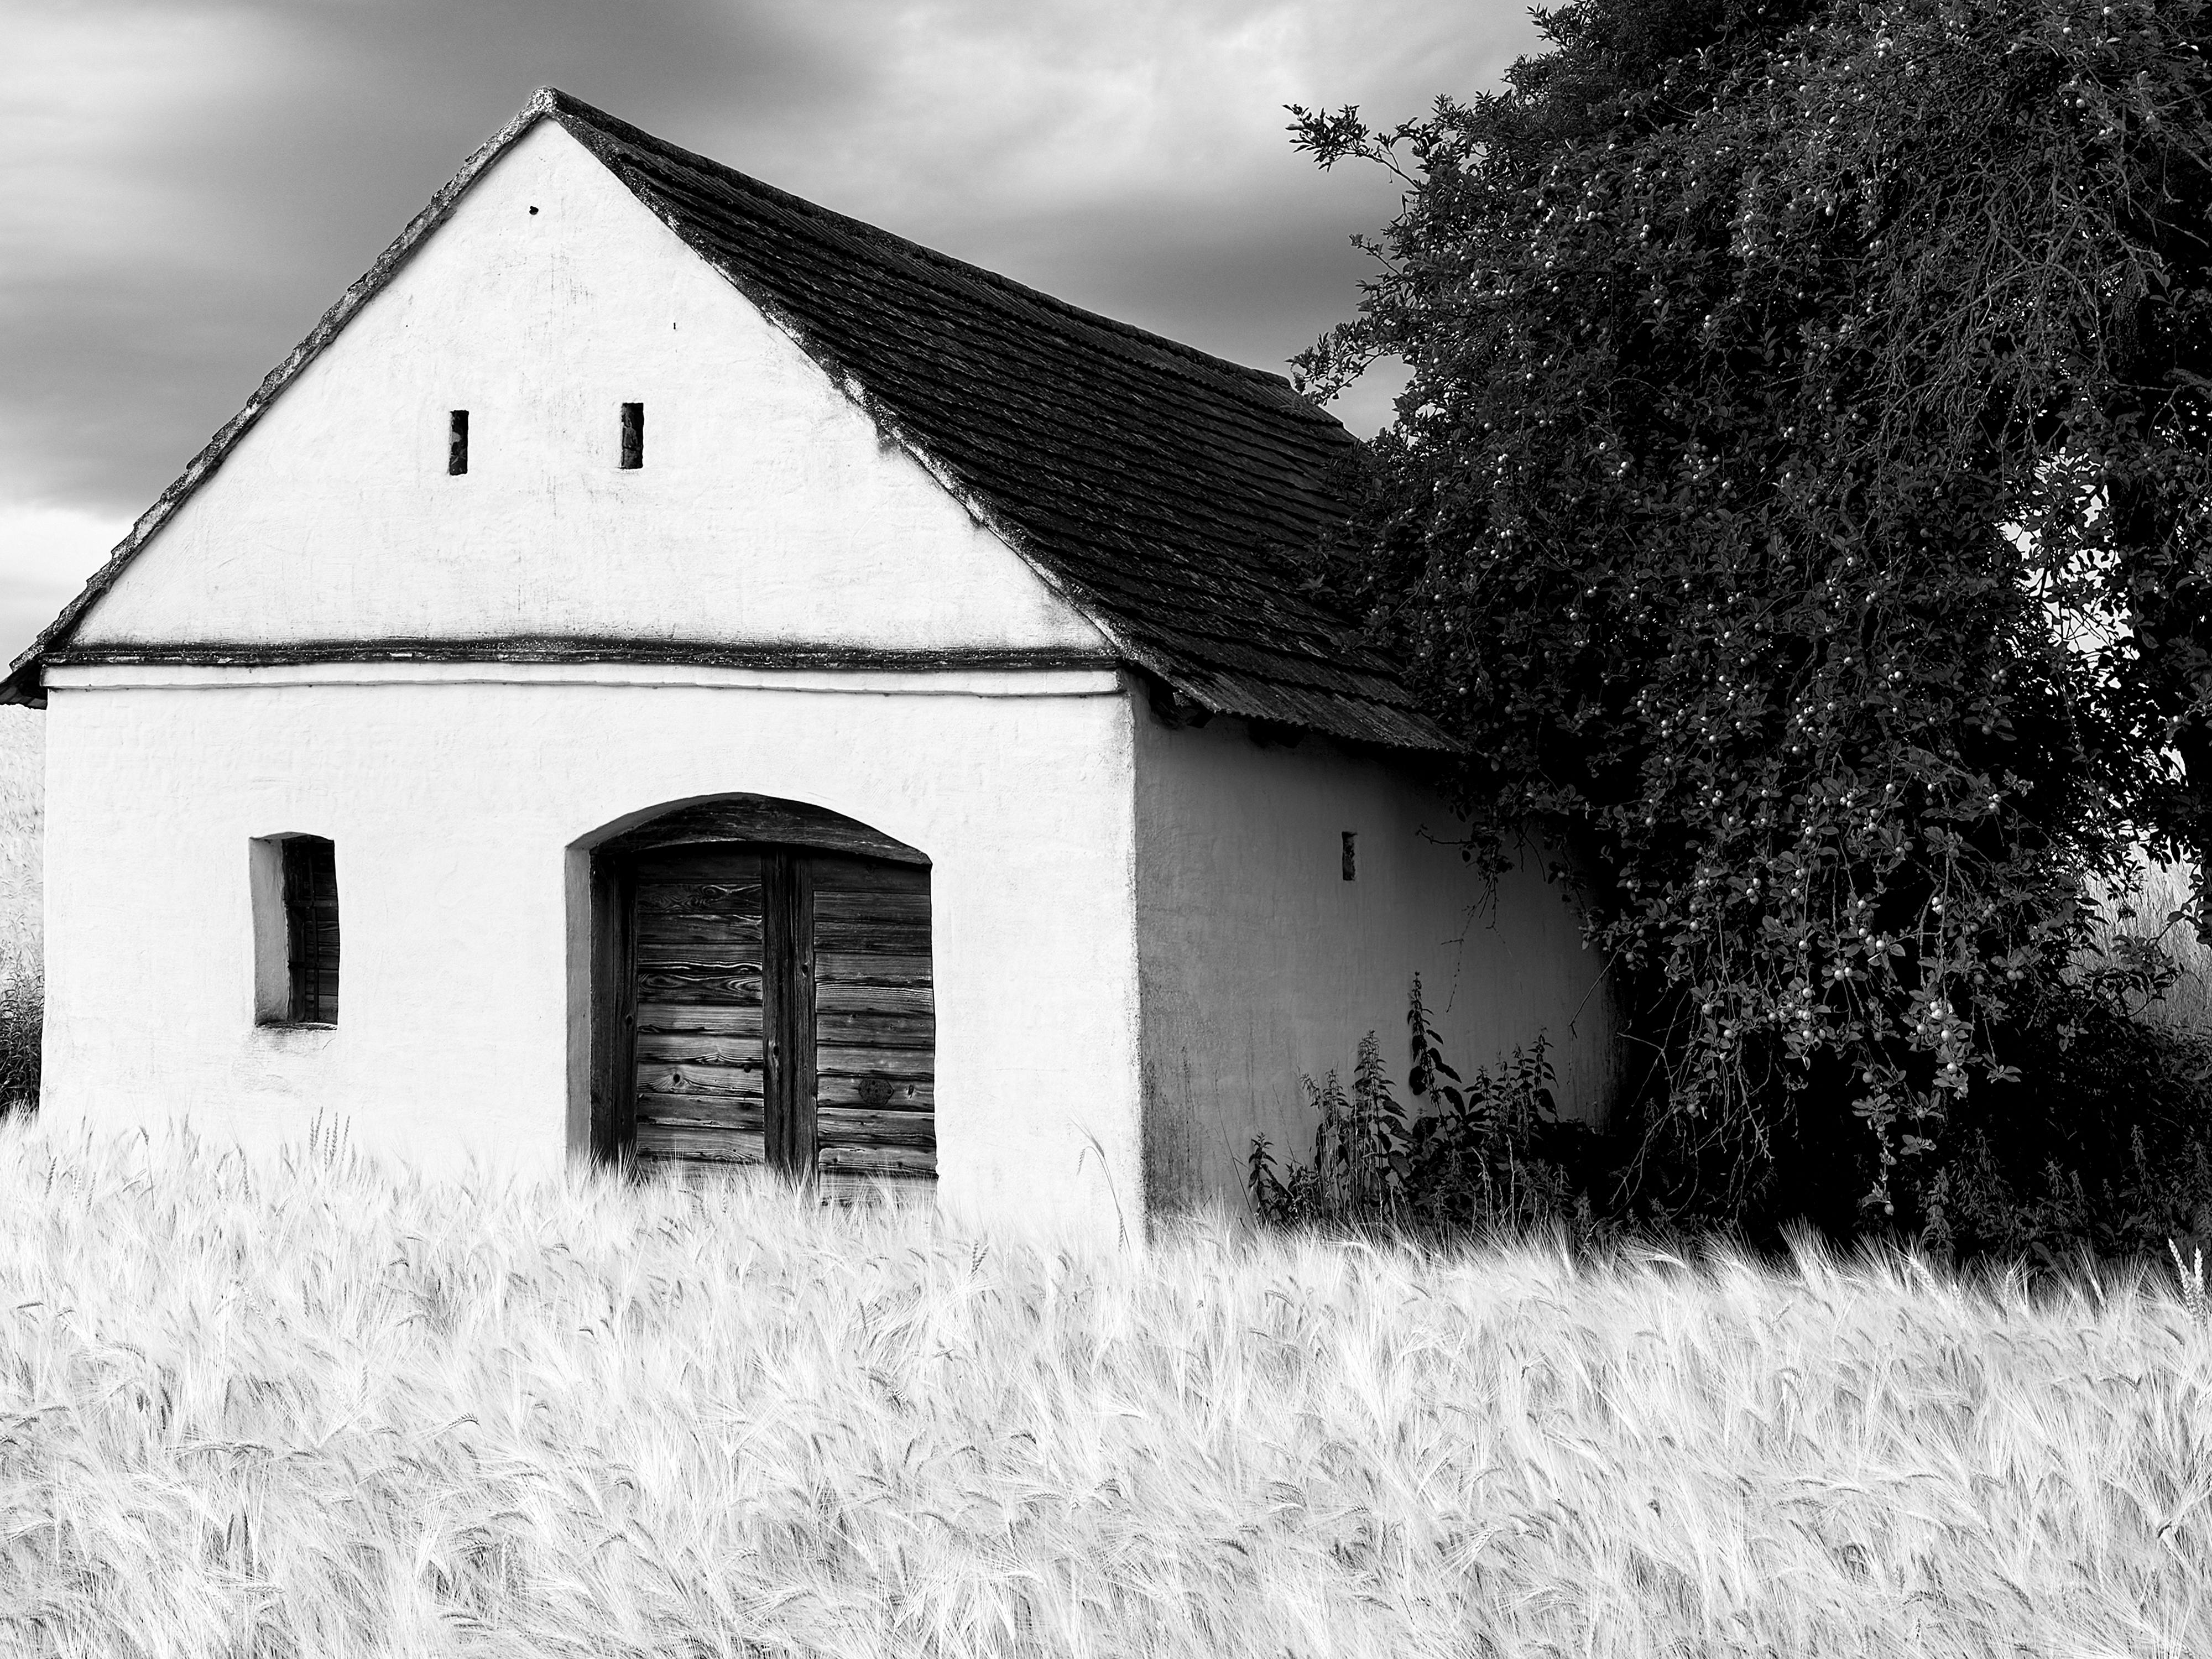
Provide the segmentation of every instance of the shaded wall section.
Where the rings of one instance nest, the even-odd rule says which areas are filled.
[[[1278,1158],[1310,1158],[1315,1125],[1298,1079],[1334,1069],[1348,1079],[1360,1037],[1373,1030],[1401,1090],[1407,1065],[1407,996],[1416,971],[1449,1061],[1464,1074],[1547,1036],[1562,1116],[1602,1122],[1617,1079],[1613,1013],[1595,956],[1581,947],[1578,918],[1532,857],[1490,893],[1451,844],[1456,822],[1441,802],[1387,764],[1310,737],[1293,748],[1261,748],[1236,720],[1171,731],[1139,705],[1136,716],[1136,843],[1147,1210],[1172,1211],[1216,1195],[1241,1208],[1251,1139],[1264,1133]],[[1343,836],[1355,835],[1355,878],[1343,878]]]

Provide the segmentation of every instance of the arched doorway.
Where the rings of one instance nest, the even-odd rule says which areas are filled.
[[[756,1165],[834,1188],[865,1178],[935,1179],[934,1039],[928,858],[919,851],[851,819],[801,803],[740,794],[684,806],[634,827],[592,849],[593,1030],[592,1143],[602,1158],[679,1170]]]

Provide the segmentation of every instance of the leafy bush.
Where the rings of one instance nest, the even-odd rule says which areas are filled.
[[[2086,993],[2041,1010],[2042,1018],[2008,1035],[2022,1074],[2021,1081],[1978,1094],[1954,1114],[1929,1198],[1929,1221],[1922,1238],[1933,1254],[1961,1261],[2018,1259],[2037,1269],[2059,1270],[2085,1251],[2107,1261],[2160,1260],[2170,1243],[2212,1249],[2212,1034],[2153,1024]]]
[[[2014,1074],[2021,1006],[2068,974],[2088,926],[2083,877],[2118,875],[2139,842],[2161,860],[2212,843],[2212,330],[2211,9],[2202,0],[1747,6],[1698,0],[1574,0],[1537,15],[1549,49],[1514,66],[1506,86],[1389,129],[1343,112],[1297,112],[1297,142],[1325,166],[1356,161],[1390,170],[1401,211],[1370,245],[1380,258],[1358,315],[1300,359],[1308,392],[1325,400],[1377,358],[1401,359],[1412,377],[1358,485],[1359,513],[1314,580],[1363,613],[1462,751],[1435,780],[1469,816],[1468,852],[1489,864],[1525,829],[1563,852],[1648,1073],[1635,1083],[1644,1121],[1741,1208],[1778,1141],[1865,1145],[1868,1158],[1806,1164],[1829,1184],[1856,1170],[1869,1230],[1923,1225],[1948,1117]]]

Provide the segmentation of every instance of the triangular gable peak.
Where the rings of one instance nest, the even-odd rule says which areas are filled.
[[[1207,709],[1393,747],[1450,748],[1383,660],[1356,645],[1348,621],[1301,596],[1302,559],[1343,512],[1333,475],[1354,441],[1278,377],[1231,364],[1085,311],[777,191],[546,88],[472,157],[150,508],[82,593],[12,667],[7,690],[15,701],[38,700],[40,665],[68,646],[82,618],[284,391],[402,268],[491,166],[538,122],[557,122],[691,250],[791,337],[901,447],[1103,634],[1116,653]]]
[[[690,251],[557,123],[543,121],[509,146],[409,262],[310,363],[80,623],[64,662],[232,664],[371,659],[647,660],[750,667],[1110,665],[1115,654],[1097,629],[872,422],[798,344]]]

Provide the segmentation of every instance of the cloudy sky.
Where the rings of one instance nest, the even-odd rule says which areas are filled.
[[[1419,113],[1437,93],[1486,88],[1536,37],[1520,0],[0,0],[0,662],[26,646],[181,466],[463,160],[541,84],[556,85],[638,125],[779,185],[1086,306],[1234,359],[1273,368],[1355,308],[1364,263],[1346,239],[1389,218],[1396,192],[1376,168],[1320,173],[1289,147],[1283,105],[1354,105],[1388,119]],[[1373,375],[1337,411],[1363,434],[1387,421],[1392,386]]]

